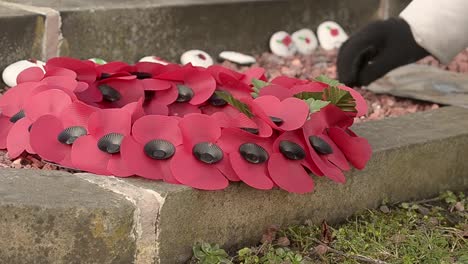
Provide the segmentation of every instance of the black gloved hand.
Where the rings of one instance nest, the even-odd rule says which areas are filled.
[[[381,77],[393,69],[416,61],[430,54],[415,42],[413,35],[407,22],[400,18],[389,18],[391,19],[371,23],[355,34],[350,37],[341,47],[338,54],[337,63],[338,79],[347,86],[358,86],[367,85],[373,81]]]

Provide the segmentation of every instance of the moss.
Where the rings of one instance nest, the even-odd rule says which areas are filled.
[[[191,263],[199,263],[210,264],[213,257],[209,254],[216,254],[217,259],[221,258],[226,263],[241,263],[245,264],[256,263],[346,263],[350,264],[359,263],[396,263],[400,264],[427,263],[468,263],[468,214],[465,209],[468,204],[468,200],[465,193],[446,192],[437,197],[429,200],[388,205],[384,203],[379,209],[360,212],[347,219],[344,223],[329,227],[324,221],[321,226],[307,223],[300,225],[290,226],[277,230],[270,228],[263,238],[263,243],[255,247],[241,249],[226,257],[215,245],[205,244],[203,250],[194,246],[194,257]]]

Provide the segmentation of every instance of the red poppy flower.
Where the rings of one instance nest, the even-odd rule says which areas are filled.
[[[288,98],[282,101],[273,96],[261,96],[253,100],[244,100],[250,107],[254,115],[260,118],[273,128],[282,131],[290,131],[295,130],[303,126],[309,114],[309,107],[304,101],[297,98]]]
[[[345,179],[342,170],[349,170],[350,168],[347,159],[343,153],[329,136],[327,132],[329,128],[334,127],[342,128],[351,125],[353,120],[337,107],[329,104],[318,112],[311,114],[310,119],[305,124],[302,130],[303,132],[304,138],[308,143],[307,145],[312,161],[324,175],[337,182],[344,183]]]
[[[139,99],[144,97],[144,92],[142,84],[136,79],[136,76],[131,75],[129,76],[123,76],[106,79],[93,83],[84,91],[80,93],[77,93],[78,98],[82,101],[89,104],[92,103],[98,103],[101,108],[119,108],[133,102],[137,102]]]
[[[173,117],[157,115],[147,115],[137,120],[132,127],[132,135],[123,139],[121,147],[121,154],[122,158],[127,165],[135,174],[148,179],[162,179],[167,182],[172,183],[179,183],[172,174],[170,167],[170,161],[173,156],[177,155],[176,148],[182,144],[182,136],[179,127],[179,120]]]
[[[130,135],[132,116],[131,108],[122,108],[120,109],[102,109],[92,113],[89,118],[87,127],[88,135],[79,137],[72,145],[71,158],[73,166],[78,169],[104,175],[113,175],[121,177],[126,177],[134,174],[121,159],[120,148],[123,138]]]
[[[34,124],[33,123],[39,118],[44,115],[52,115],[56,116],[60,115],[64,108],[71,104],[72,100],[68,94],[61,90],[55,89],[51,89],[37,93],[26,99],[22,110],[12,117],[10,120],[14,122],[6,138],[6,144],[10,158],[15,158],[22,154],[25,151],[32,154],[35,153],[30,144],[30,136],[29,131]]]
[[[321,171],[315,166],[307,152],[308,149],[300,130],[293,131],[285,132],[278,137],[274,143],[273,148],[273,152],[268,162],[268,169],[271,179],[281,188],[289,192],[298,193],[305,193],[313,191],[314,187],[314,183],[311,177],[303,167],[307,168],[317,175],[321,175]]]
[[[269,175],[267,167],[268,162],[267,162],[273,152],[272,149],[273,138],[263,138],[259,137],[240,129],[234,128],[225,128],[219,141],[219,145],[225,152],[229,158],[232,168],[239,178],[241,180],[248,185],[257,189],[267,190],[273,188],[275,185]]]
[[[170,160],[170,167],[175,179],[182,184],[190,186],[194,188],[208,190],[217,190],[226,188],[229,182],[228,179],[234,181],[239,179],[232,170],[231,165],[223,150],[216,144],[221,135],[221,129],[214,118],[200,114],[192,114],[186,116],[180,121],[179,126],[181,130],[183,140],[183,144],[176,148],[176,155]]]
[[[93,83],[97,77],[97,72],[94,65],[94,62],[86,60],[85,61],[77,59],[66,57],[58,57],[50,59],[46,62],[46,70],[52,68],[65,68],[74,71],[77,75],[76,79],[79,81],[85,82],[89,84]]]
[[[33,150],[43,159],[68,167],[73,167],[71,160],[71,153],[72,145],[77,138],[87,135],[87,129],[88,120],[91,114],[99,109],[90,106],[78,101],[75,101],[63,109],[63,111],[57,116],[48,114],[38,118],[32,127],[30,133],[30,143]]]

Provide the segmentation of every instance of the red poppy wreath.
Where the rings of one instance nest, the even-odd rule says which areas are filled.
[[[24,153],[36,154],[44,160],[66,167],[98,174],[121,177],[136,176],[206,190],[218,190],[226,188],[230,182],[241,181],[254,188],[266,190],[278,187],[292,193],[307,193],[315,189],[311,174],[327,177],[339,183],[345,183],[344,172],[353,167],[363,170],[371,155],[371,148],[366,139],[359,137],[349,129],[355,118],[368,112],[366,102],[359,93],[323,76],[311,81],[280,76],[268,82],[262,68],[253,68],[241,73],[217,65],[206,68],[185,65],[142,62],[131,65],[119,61],[102,64],[63,56],[48,60],[43,68],[34,67],[23,70],[16,79],[17,84],[0,97],[0,149],[7,149],[12,159]]]

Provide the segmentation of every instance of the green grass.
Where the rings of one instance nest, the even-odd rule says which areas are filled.
[[[194,247],[194,256],[191,263],[209,264],[220,263],[241,263],[246,264],[267,263],[276,264],[329,263],[343,263],[347,264],[362,263],[386,263],[407,264],[426,263],[430,264],[455,263],[468,263],[468,214],[465,209],[468,205],[468,200],[463,193],[446,192],[437,197],[429,200],[391,205],[383,204],[379,209],[360,212],[351,217],[340,225],[330,226],[324,222],[320,225],[315,225],[307,222],[303,225],[291,226],[280,229],[273,227],[269,228],[259,245],[249,248],[242,248],[229,254],[218,246],[206,243],[197,243]]]

